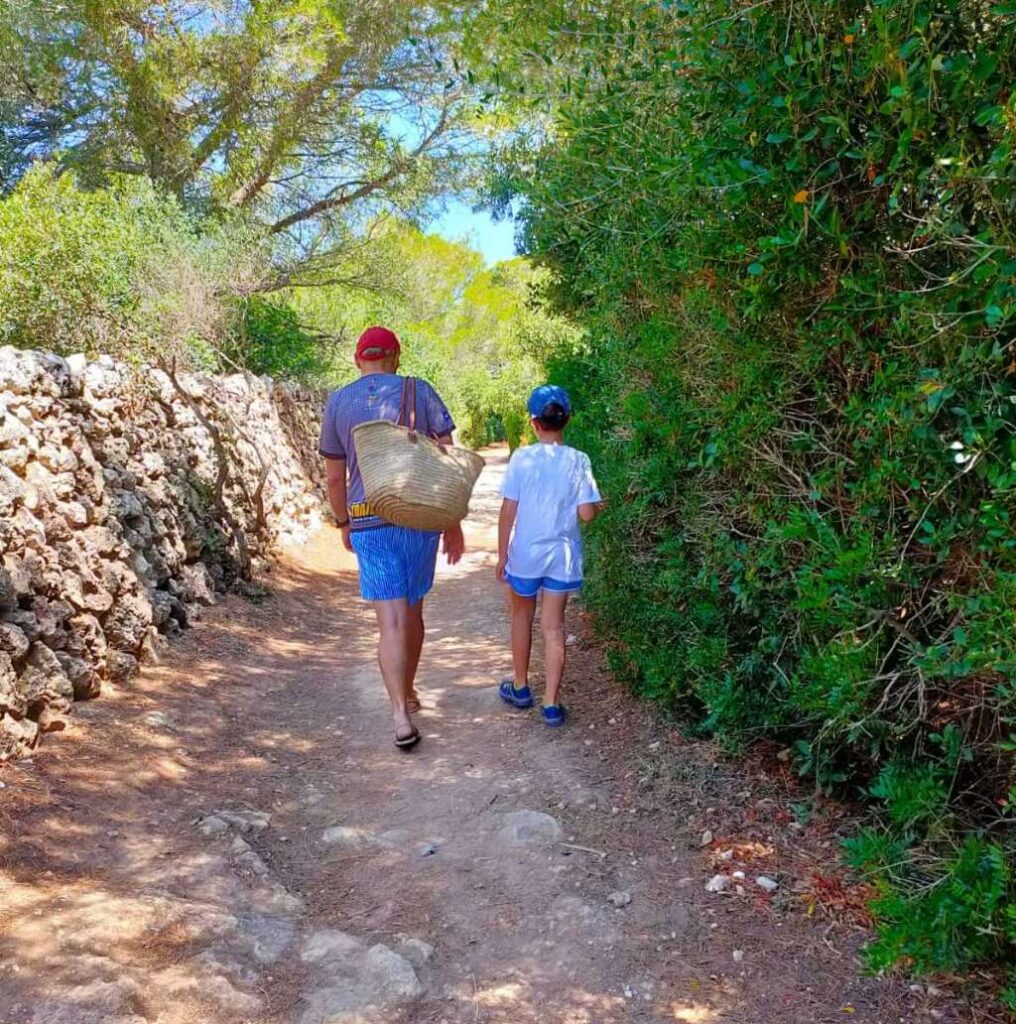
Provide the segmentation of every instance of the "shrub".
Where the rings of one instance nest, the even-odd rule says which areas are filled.
[[[865,4],[776,2],[734,9],[725,3],[653,5],[571,29],[555,82],[553,144],[505,165],[492,190],[522,203],[528,249],[556,270],[558,308],[580,317],[589,332],[590,353],[556,361],[554,377],[574,391],[576,443],[590,451],[611,505],[591,531],[589,600],[613,646],[613,663],[636,689],[735,744],[767,732],[796,747],[799,769],[823,788],[850,782],[866,791],[894,849],[920,871],[882,874],[882,935],[869,952],[876,968],[900,960],[934,971],[1013,957],[1011,877],[1016,659],[1016,350],[1016,256],[1010,224],[1016,205],[1016,106],[1010,90],[1016,67],[1016,18],[1010,6],[950,0]]]
[[[231,324],[232,312],[224,286],[226,268],[236,263],[221,234],[202,232],[173,199],[161,196],[147,180],[132,177],[113,180],[109,187],[89,192],[79,187],[72,173],[59,174],[51,164],[39,163],[28,172],[0,206],[0,341],[20,347],[44,347],[62,353],[77,351],[129,354],[190,347],[195,351],[223,336]]]

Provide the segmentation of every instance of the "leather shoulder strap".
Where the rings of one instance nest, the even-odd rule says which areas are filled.
[[[402,393],[397,424],[408,428],[411,432],[415,432],[416,426],[416,378],[409,376],[403,379]]]

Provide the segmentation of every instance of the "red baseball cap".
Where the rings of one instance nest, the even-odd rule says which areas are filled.
[[[362,333],[357,342],[355,353],[355,359],[369,361],[379,360],[400,353],[401,347],[397,335],[391,330],[381,326],[370,326]]]

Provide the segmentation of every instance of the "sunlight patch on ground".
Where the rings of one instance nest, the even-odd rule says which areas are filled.
[[[493,1007],[502,1005],[506,1003],[515,1003],[525,994],[525,987],[518,982],[510,982],[485,989],[476,993],[474,999],[477,1004],[487,1007]]]
[[[673,1003],[671,1007],[674,1021],[680,1024],[709,1024],[719,1019],[715,1011],[700,1004],[693,1004]]]

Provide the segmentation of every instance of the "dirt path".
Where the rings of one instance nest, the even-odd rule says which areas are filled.
[[[820,913],[807,917],[792,898],[795,845],[823,847],[821,814],[805,831],[791,819],[777,776],[737,774],[664,732],[605,681],[594,653],[576,650],[573,721],[558,734],[498,703],[494,686],[507,667],[503,596],[492,582],[496,490],[505,459],[496,454],[480,483],[466,562],[441,574],[428,614],[430,630],[421,673],[423,745],[409,757],[395,751],[373,654],[372,618],[355,597],[355,568],[329,530],[283,560],[271,599],[258,606],[237,598],[224,601],[131,688],[77,708],[73,730],[46,743],[34,761],[11,766],[0,780],[0,1012],[2,1024],[174,1024],[412,1022],[681,1022],[685,1024],[960,1019],[939,1001],[900,985],[859,979],[855,953],[861,933]],[[752,880],[765,867],[782,887],[767,895]],[[707,894],[704,883],[717,871],[730,878],[727,892]],[[733,827],[727,804],[740,806],[737,843],[722,836]]]

